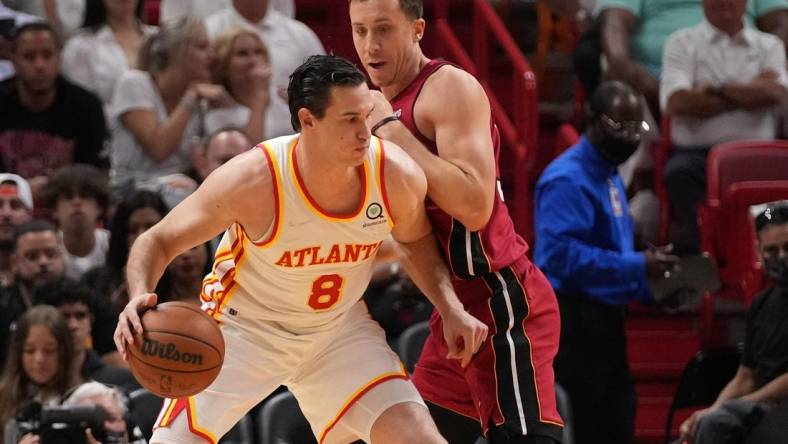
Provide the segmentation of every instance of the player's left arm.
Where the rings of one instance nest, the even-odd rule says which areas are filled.
[[[420,122],[426,122],[428,128],[422,128],[430,138],[433,132],[438,149],[438,156],[432,154],[401,122],[392,122],[381,127],[377,132],[380,137],[394,142],[401,146],[425,172],[428,183],[428,195],[440,208],[474,232],[486,226],[492,212],[496,182],[495,158],[490,133],[490,105],[485,92],[476,79],[469,74],[453,67],[444,67],[430,77],[424,87],[415,107]],[[381,94],[375,101],[376,109],[369,121],[373,125],[385,116],[392,114],[390,104],[380,102]]]
[[[395,225],[391,232],[403,266],[413,281],[437,309],[443,320],[444,336],[449,349],[448,358],[460,360],[463,367],[467,366],[474,354],[485,340],[487,333],[487,326],[466,312],[451,284],[450,273],[439,251],[437,242],[432,233],[432,227],[425,212],[424,203],[427,187],[425,175],[418,165],[397,146],[386,142],[385,147],[386,156],[385,181],[389,196],[390,208]]]

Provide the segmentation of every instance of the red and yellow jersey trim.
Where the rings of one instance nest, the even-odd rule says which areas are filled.
[[[290,158],[291,156],[290,169],[298,192],[307,205],[314,213],[322,218],[332,221],[347,221],[358,217],[364,208],[369,193],[368,188],[367,172],[369,169],[367,160],[357,169],[362,186],[362,196],[356,209],[350,213],[344,214],[333,213],[323,209],[320,206],[309,193],[299,171],[297,156],[297,143],[298,139],[296,139],[290,149]]]
[[[196,411],[193,398],[165,399],[159,418],[154,428],[170,426],[175,419],[184,411],[186,411],[187,417],[187,424],[190,432],[212,444],[217,442],[216,437],[209,431],[199,426],[197,422]]]
[[[395,220],[390,206],[386,189],[385,174],[384,175],[385,161],[385,153],[383,140],[376,137],[378,152],[377,158],[378,166],[377,182],[388,218],[387,219],[389,227],[393,228],[395,224]]]
[[[382,374],[372,380],[360,388],[350,396],[338,413],[321,432],[318,440],[319,444],[323,444],[324,441],[327,435],[337,424],[358,399],[375,387],[384,382],[394,379],[401,379],[408,380],[407,370],[402,366],[399,372],[390,372]]]
[[[266,142],[259,145],[267,160],[267,164],[270,172],[274,198],[274,212],[273,227],[267,237],[259,240],[249,240],[255,245],[259,247],[267,247],[274,243],[279,236],[281,229],[282,214],[284,201],[282,187],[282,179],[280,173],[280,169],[275,155],[273,154],[272,149]]]
[[[202,302],[207,305],[204,311],[218,322],[218,316],[223,310],[231,298],[237,286],[236,278],[238,270],[245,258],[247,236],[239,225],[235,224],[231,229],[235,234],[235,239],[230,247],[218,250],[216,254],[212,271],[204,278],[200,297]]]

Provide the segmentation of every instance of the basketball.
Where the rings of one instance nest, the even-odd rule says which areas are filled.
[[[223,337],[216,322],[198,307],[182,302],[165,302],[143,313],[141,319],[143,327],[142,337],[135,337],[134,344],[128,347],[128,362],[133,374],[143,387],[160,396],[170,398],[178,398],[191,396],[201,391],[211,384],[219,373],[223,362],[225,349]]]

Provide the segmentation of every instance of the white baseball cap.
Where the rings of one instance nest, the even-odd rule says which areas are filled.
[[[10,173],[0,173],[0,186],[6,182],[12,182],[16,185],[18,196],[22,202],[29,210],[33,210],[33,199],[31,189],[29,183],[25,179],[18,175]]]

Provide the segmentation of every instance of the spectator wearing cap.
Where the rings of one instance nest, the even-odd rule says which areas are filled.
[[[17,319],[28,309],[33,306],[33,294],[36,288],[63,276],[64,266],[62,254],[60,250],[56,226],[44,220],[33,219],[15,228],[13,237],[11,261],[14,281],[12,285],[0,287],[0,362],[5,362],[8,341],[15,328]]]
[[[59,74],[61,42],[57,34],[48,23],[35,22],[21,26],[15,33],[12,48],[12,59],[17,75],[0,83],[0,160],[8,172],[16,173],[30,181],[34,196],[45,184],[48,176],[60,167],[74,163],[85,163],[100,167],[106,165],[101,155],[107,134],[102,105],[97,96],[74,84]]]
[[[97,168],[87,165],[77,164],[62,168],[54,175],[44,190],[45,200],[59,226],[60,247],[65,265],[65,276],[78,281],[87,270],[104,265],[109,244],[109,231],[99,227],[99,222],[109,203],[109,191],[106,177]]]
[[[18,226],[30,220],[33,207],[32,193],[29,184],[20,176],[9,173],[0,173],[0,286],[10,285],[13,281],[13,276],[11,264],[12,245],[14,229]]]

